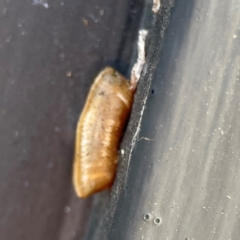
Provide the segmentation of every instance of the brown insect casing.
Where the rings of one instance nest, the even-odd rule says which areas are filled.
[[[73,171],[73,181],[76,194],[80,197],[86,197],[92,194],[110,187],[113,183],[115,176],[118,158],[118,147],[124,127],[131,110],[133,99],[133,92],[131,89],[131,84],[113,68],[107,67],[97,76],[91,88],[85,105],[77,126],[74,162]]]

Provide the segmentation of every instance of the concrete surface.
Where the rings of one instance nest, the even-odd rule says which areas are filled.
[[[133,150],[129,165],[127,182],[125,190],[121,192],[119,201],[110,232],[107,239],[122,240],[134,239],[197,240],[240,240],[240,123],[240,0],[226,1],[197,1],[176,0],[170,19],[159,60],[148,95],[137,143]]]

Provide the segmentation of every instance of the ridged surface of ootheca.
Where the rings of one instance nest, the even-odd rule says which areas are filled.
[[[84,108],[79,120],[76,133],[76,138],[73,175],[73,180],[76,193],[80,197],[86,197],[94,193],[105,189],[111,186],[114,180],[118,157],[118,147],[126,121],[127,120],[131,109],[133,98],[133,93],[130,89],[130,85],[128,81],[113,68],[107,67],[97,76],[91,88]]]

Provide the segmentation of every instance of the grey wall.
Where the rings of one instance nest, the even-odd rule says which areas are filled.
[[[139,18],[141,14],[142,2],[125,0],[117,1],[106,0],[101,2],[93,0],[71,1],[58,0],[48,1],[48,9],[40,4],[32,4],[42,1],[2,0],[0,4],[0,216],[0,233],[1,239],[21,240],[79,239],[83,237],[89,218],[92,199],[84,200],[77,199],[73,191],[71,182],[72,160],[74,144],[75,127],[89,88],[95,76],[102,68],[110,64],[123,73],[128,73],[132,50],[137,33]],[[89,21],[86,26],[83,19]],[[71,71],[70,78],[66,73]]]

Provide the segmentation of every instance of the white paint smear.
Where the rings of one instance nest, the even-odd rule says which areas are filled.
[[[147,30],[143,29],[139,31],[138,46],[138,56],[137,60],[132,69],[131,76],[131,84],[133,87],[133,89],[135,89],[140,78],[141,72],[145,63],[145,45],[146,39],[148,32]]]
[[[153,0],[153,2],[152,11],[156,14],[159,10],[161,5],[160,0]]]

